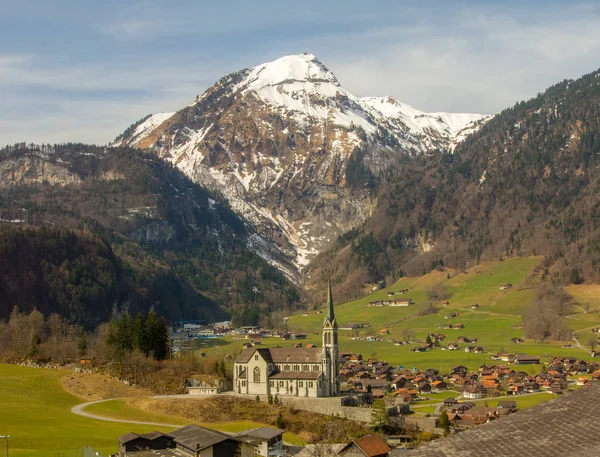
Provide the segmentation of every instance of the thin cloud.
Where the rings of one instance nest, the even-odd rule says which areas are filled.
[[[48,40],[27,41],[27,32],[19,42],[0,39],[0,97],[3,107],[0,113],[0,137],[4,142],[27,141],[82,141],[106,143],[144,114],[181,108],[225,74],[286,55],[309,51],[315,53],[337,76],[344,87],[359,96],[389,95],[426,111],[496,112],[519,100],[530,97],[555,82],[595,70],[600,52],[600,6],[591,4],[562,6],[545,2],[530,2],[516,9],[509,5],[466,1],[459,4],[384,2],[377,8],[362,2],[303,2],[302,7],[269,0],[256,5],[238,1],[200,6],[195,2],[166,6],[163,2],[145,1],[134,3],[112,3],[109,9],[80,8],[72,14],[64,8],[48,19],[52,26],[65,22],[64,36],[48,35]],[[10,23],[18,24],[19,17],[16,5],[11,12]],[[70,36],[69,19],[79,29]]]

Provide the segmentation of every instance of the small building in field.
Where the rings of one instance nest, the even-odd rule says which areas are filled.
[[[211,395],[216,395],[220,393],[220,391],[219,387],[209,386],[194,386],[192,387],[188,387],[187,389],[187,393],[191,395],[202,395],[206,396]]]
[[[120,457],[124,457],[130,453],[142,450],[160,450],[174,447],[175,445],[173,436],[165,433],[164,434],[156,431],[144,434],[128,433],[119,438],[119,453]]]
[[[237,439],[252,445],[254,448],[254,454],[262,457],[279,456],[285,456],[283,444],[283,433],[286,431],[281,429],[268,427],[260,427],[239,433],[235,436]]]
[[[537,356],[532,356],[525,354],[519,354],[515,357],[514,362],[516,364],[539,364],[540,362],[539,357]]]

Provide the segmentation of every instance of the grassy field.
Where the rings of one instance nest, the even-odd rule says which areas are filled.
[[[460,363],[474,370],[484,363],[493,363],[489,354],[501,351],[526,353],[542,357],[545,361],[553,356],[572,356],[589,359],[589,353],[577,347],[567,349],[562,342],[538,342],[529,340],[517,345],[510,340],[515,337],[523,338],[522,313],[530,304],[538,278],[540,258],[531,256],[483,263],[464,272],[451,270],[435,271],[420,277],[404,277],[391,286],[350,302],[340,304],[335,307],[336,317],[341,326],[357,323],[368,323],[370,327],[356,331],[340,331],[340,352],[359,352],[364,356],[384,359],[396,366],[440,369],[444,371]],[[573,331],[581,331],[577,337],[585,346],[593,335],[589,329],[600,324],[600,285],[578,285],[566,287],[566,291],[574,297],[573,313],[580,313],[565,320]],[[477,339],[477,345],[482,345],[488,354],[475,354],[462,351],[442,351],[438,348],[424,353],[415,353],[410,350],[414,345],[423,343],[428,332],[442,333],[446,335],[445,344],[455,341],[460,336]],[[308,316],[296,315],[290,317],[288,322],[289,330],[308,333],[307,343],[322,344],[319,336],[324,314],[317,314],[313,311]],[[439,307],[438,313],[423,315],[422,311],[427,305],[427,288],[442,284],[450,294],[449,306]],[[388,291],[396,292],[405,288],[409,289],[408,293],[395,297],[412,299],[416,304],[408,307],[368,307],[369,302],[388,298]],[[227,338],[219,341],[218,347],[206,350],[209,354],[219,356],[227,354],[238,355],[245,340]],[[351,340],[353,336],[379,336],[382,328],[390,330],[382,342]],[[265,347],[281,346],[288,347],[293,343],[275,338],[265,338],[262,342]],[[413,333],[411,346],[395,346],[392,341],[402,339],[406,334],[408,328]],[[445,324],[463,323],[466,328],[458,330],[443,330]],[[500,290],[500,284],[513,283],[510,290]],[[444,319],[449,313],[459,313],[455,319]],[[539,371],[539,367],[527,367],[528,371]],[[480,308],[472,309],[472,304],[478,304]]]
[[[193,424],[217,430],[224,432],[235,433],[258,427],[265,426],[265,424],[249,421],[238,421],[218,422],[204,423],[176,416],[152,413],[141,410],[130,405],[123,399],[117,399],[109,401],[90,405],[85,408],[86,412],[110,418],[139,421],[143,421],[165,423],[184,426],[184,425]],[[293,444],[302,444],[302,441],[294,434],[287,432],[284,435],[284,440]]]
[[[490,407],[496,407],[499,401],[515,401],[517,405],[517,409],[521,410],[526,409],[551,400],[558,398],[556,395],[549,393],[543,392],[533,394],[516,396],[508,398],[480,400],[473,401],[478,405],[483,406],[487,404]]]
[[[70,411],[71,407],[83,401],[61,389],[59,381],[67,372],[60,370],[36,369],[0,364],[0,377],[1,381],[0,398],[1,411],[0,418],[0,434],[10,434],[10,455],[44,456],[71,455],[74,449],[77,454],[84,445],[90,445],[105,453],[116,452],[118,447],[117,442],[118,437],[135,429],[142,433],[154,430],[167,431],[172,429],[157,427],[103,422],[74,415]]]
[[[1,411],[0,418],[0,434],[10,435],[10,455],[25,456],[55,457],[65,455],[78,455],[84,445],[91,446],[107,455],[116,452],[118,448],[117,437],[132,431],[143,433],[155,430],[169,432],[173,427],[151,426],[109,422],[85,418],[71,413],[70,408],[84,401],[64,391],[59,380],[70,372],[61,370],[37,369],[0,364],[0,377],[1,381],[0,398]],[[165,423],[182,426],[194,422],[175,416],[149,413],[129,406],[126,400],[113,400],[106,402],[88,406],[85,411],[103,416],[120,419]],[[263,425],[255,422],[245,421],[233,421],[221,423],[196,423],[199,425],[227,432],[237,432]],[[296,435],[285,433],[284,438],[287,442],[300,443],[300,439]]]

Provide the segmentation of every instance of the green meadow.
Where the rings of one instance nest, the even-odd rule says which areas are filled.
[[[146,433],[155,430],[169,432],[174,427],[167,427],[110,422],[92,419],[76,415],[70,411],[73,406],[82,403],[81,399],[64,391],[59,380],[70,372],[62,370],[37,369],[4,364],[0,364],[0,406],[0,435],[10,435],[10,455],[52,457],[67,455],[79,455],[83,446],[91,446],[107,455],[118,450],[118,437],[132,431]],[[235,421],[219,423],[200,423],[176,416],[149,413],[130,406],[123,400],[117,399],[87,406],[84,411],[97,415],[117,419],[163,423],[182,426],[191,423],[226,432],[238,432],[263,425],[255,422],[247,421]],[[284,439],[289,442],[300,443],[299,437],[286,432]]]
[[[538,393],[525,395],[520,395],[508,398],[481,400],[475,400],[474,402],[478,405],[483,406],[496,407],[499,401],[515,401],[518,410],[526,409],[557,398],[557,396],[553,394],[545,392]]]
[[[14,456],[39,456],[78,455],[84,445],[92,446],[106,454],[116,452],[118,448],[117,438],[122,435],[131,431],[133,427],[142,434],[153,430],[168,431],[172,429],[167,428],[100,421],[86,418],[72,414],[69,409],[83,401],[64,391],[58,381],[68,372],[61,370],[37,369],[0,364],[0,378],[1,382],[0,397],[0,434],[10,435],[10,453]]]
[[[553,356],[570,356],[589,358],[589,353],[579,348],[566,348],[564,342],[538,342],[529,340],[517,345],[510,340],[516,337],[523,338],[522,315],[531,302],[538,277],[540,258],[532,256],[483,263],[461,273],[451,270],[433,271],[426,275],[414,278],[404,277],[391,286],[355,300],[335,306],[336,317],[340,326],[364,323],[369,324],[369,328],[351,331],[340,330],[340,351],[357,352],[387,360],[392,364],[406,367],[435,368],[446,371],[453,365],[462,364],[473,369],[484,363],[493,363],[489,354],[501,351],[526,353],[548,359]],[[565,288],[573,297],[576,305],[572,310],[576,315],[568,316],[566,323],[573,331],[579,331],[578,338],[585,346],[592,336],[591,328],[600,324],[600,285],[580,285]],[[476,345],[484,346],[485,354],[467,353],[463,351],[443,351],[438,348],[423,353],[413,352],[411,348],[424,343],[428,332],[445,334],[444,344],[455,341],[460,336],[477,339]],[[318,333],[324,316],[313,311],[308,316],[296,315],[290,317],[288,323],[290,330]],[[423,311],[428,305],[428,288],[443,285],[450,295],[447,307],[435,302],[437,313],[423,315]],[[369,307],[369,302],[388,298],[388,292],[396,292],[409,288],[407,293],[391,297],[402,299],[411,298],[416,304],[406,307]],[[412,344],[407,346],[395,346],[392,341],[403,339],[409,330],[412,335]],[[369,336],[382,337],[384,341],[351,340],[352,336]],[[262,341],[266,345],[288,345],[292,343],[270,338]],[[444,324],[463,323],[464,329],[444,330]],[[514,286],[507,290],[500,290],[500,285],[509,283]],[[310,336],[309,341],[319,344],[319,335]],[[456,318],[444,319],[451,313],[458,313]],[[535,371],[540,367],[525,367],[529,371]],[[381,329],[387,329],[390,334],[381,334]],[[474,304],[480,305],[477,309],[471,309]]]

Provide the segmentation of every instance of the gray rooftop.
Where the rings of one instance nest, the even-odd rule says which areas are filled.
[[[291,379],[312,380],[316,380],[322,377],[323,371],[283,371],[270,376],[269,377],[270,380],[277,379]]]
[[[269,363],[322,363],[322,350],[318,348],[263,348],[257,349],[253,348],[243,349],[240,355],[235,361],[237,363],[247,363],[256,352],[266,361]]]
[[[260,427],[242,432],[241,432],[236,436],[241,437],[247,437],[258,438],[266,440],[269,440],[278,436],[281,436],[286,431],[281,429],[268,427]]]
[[[194,449],[197,442],[199,445],[199,450],[204,449],[231,438],[231,436],[214,430],[194,425],[188,425],[169,434],[174,437],[176,443],[178,443],[189,449]]]
[[[488,423],[444,439],[437,440],[406,453],[408,457],[511,457],[517,456],[554,457],[596,456],[600,455],[600,428],[597,423],[598,413],[600,409],[600,385],[596,384],[565,395],[554,400]]]

